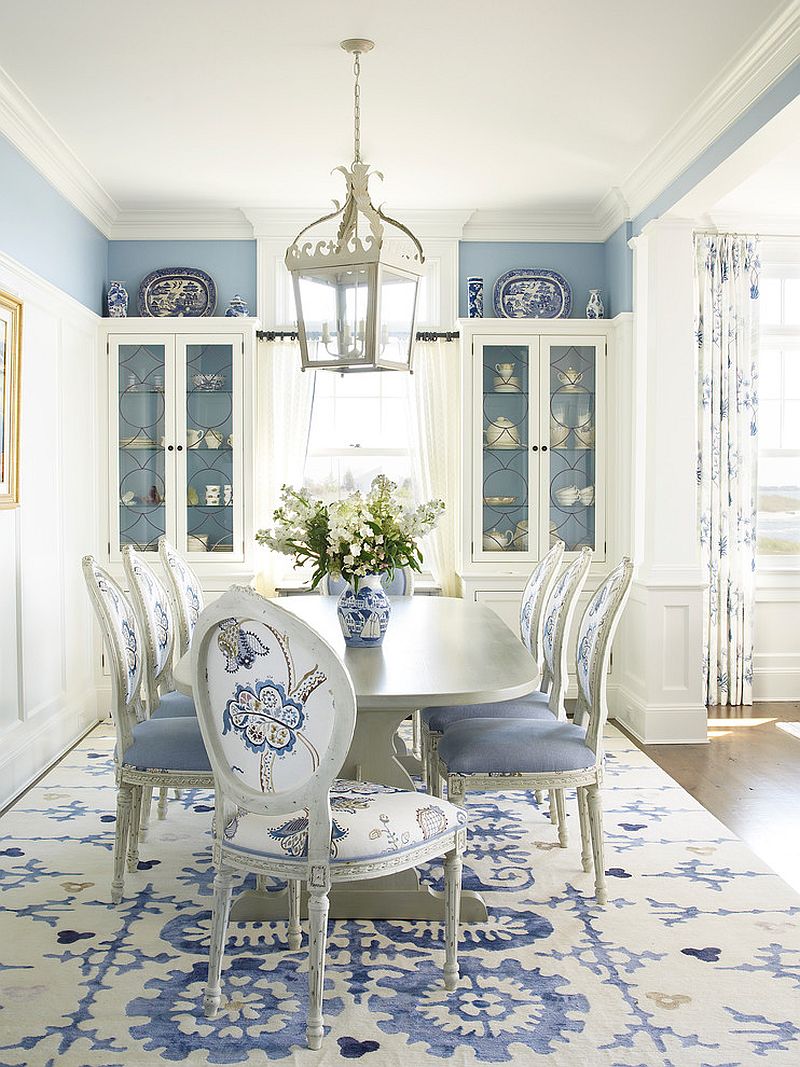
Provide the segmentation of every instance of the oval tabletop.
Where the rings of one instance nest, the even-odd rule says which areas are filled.
[[[534,660],[508,626],[487,606],[456,598],[420,596],[392,598],[392,614],[382,647],[347,649],[338,623],[336,598],[311,594],[281,598],[277,602],[317,630],[341,654],[351,676],[360,707],[394,710],[410,707],[439,706],[511,699],[532,692],[539,674]],[[191,658],[188,653],[177,663],[174,675],[177,688],[191,694]]]

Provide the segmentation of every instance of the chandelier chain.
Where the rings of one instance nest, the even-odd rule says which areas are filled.
[[[354,162],[361,162],[360,149],[360,105],[361,101],[360,82],[360,53],[355,51],[354,58],[354,74],[355,78],[354,91]]]

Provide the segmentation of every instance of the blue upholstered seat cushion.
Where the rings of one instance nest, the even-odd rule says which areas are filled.
[[[540,773],[577,770],[593,766],[596,754],[585,744],[585,731],[572,723],[553,719],[536,721],[517,719],[483,718],[462,721],[447,729],[439,743],[438,754],[450,773]]]
[[[155,719],[177,717],[196,717],[196,709],[192,698],[176,691],[163,694],[161,699],[151,718]]]
[[[410,851],[446,837],[467,822],[466,812],[448,802],[416,792],[373,783],[335,780],[330,790],[332,820],[331,863],[366,862]],[[225,844],[243,852],[284,861],[303,861],[308,851],[308,811],[304,809],[280,816],[265,816],[240,810],[224,829]]]
[[[153,769],[172,771],[185,771],[210,772],[210,764],[204,746],[197,719],[189,717],[150,719],[137,724],[133,730],[133,742],[124,754],[123,764],[144,770]]]
[[[433,733],[443,733],[455,723],[466,719],[497,717],[527,719],[550,719],[555,718],[548,708],[548,696],[538,691],[522,697],[498,702],[423,708],[421,714],[424,725]]]

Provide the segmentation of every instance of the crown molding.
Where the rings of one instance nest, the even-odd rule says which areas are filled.
[[[604,243],[629,217],[628,208],[620,189],[614,187],[607,192],[597,204],[531,211],[496,211],[476,210],[463,228],[462,239],[472,241],[569,242]]]
[[[114,240],[193,240],[216,239],[253,239],[254,233],[252,224],[238,208],[125,208],[120,211],[110,230],[109,237]]]
[[[703,216],[702,222],[710,228],[725,233],[747,233],[756,234],[762,238],[775,237],[786,237],[800,239],[800,215],[787,216],[762,212],[729,212],[715,211]]]
[[[636,216],[650,204],[677,178],[772,85],[795,63],[800,55],[800,0],[791,0],[782,13],[771,19],[768,24],[734,59],[681,116],[623,183],[622,192],[629,206],[631,216]]]
[[[119,209],[113,200],[11,78],[0,67],[0,131],[14,146],[43,176],[50,184],[89,220],[107,238]]]

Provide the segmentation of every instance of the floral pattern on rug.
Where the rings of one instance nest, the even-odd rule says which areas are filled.
[[[442,986],[443,924],[423,921],[338,921],[330,923],[325,986],[326,1037],[320,1053],[305,1049],[307,939],[298,952],[288,952],[285,923],[231,924],[226,948],[221,1012],[213,1021],[202,1016],[211,899],[210,824],[214,798],[206,791],[188,791],[170,802],[166,821],[153,820],[135,873],[126,875],[125,900],[116,908],[109,903],[115,804],[111,730],[101,725],[0,820],[0,1067],[127,1067],[160,1063],[331,1065],[355,1059],[379,1067],[500,1064],[599,1065],[611,1067],[727,1067],[800,1063],[800,898],[728,831],[613,728],[609,728],[605,813],[609,904],[601,909],[592,896],[592,876],[582,872],[575,800],[568,796],[570,845],[560,850],[546,807],[538,809],[531,793],[488,793],[469,796],[470,832],[463,886],[483,892],[491,911],[488,923],[461,926],[461,981],[452,994]],[[441,863],[432,860],[421,872],[428,885],[442,888]]]

